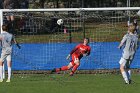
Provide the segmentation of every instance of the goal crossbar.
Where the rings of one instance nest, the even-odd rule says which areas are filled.
[[[26,11],[33,12],[37,12],[50,11],[61,11],[59,12],[64,11],[98,11],[96,10],[101,11],[107,10],[105,11],[110,10],[140,10],[140,7],[111,7],[109,8],[58,8],[44,9],[1,9],[0,11],[7,12],[11,11],[16,12],[28,12]]]

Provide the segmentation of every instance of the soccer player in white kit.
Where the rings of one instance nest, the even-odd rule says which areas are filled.
[[[131,64],[137,49],[138,49],[138,37],[135,33],[135,29],[136,29],[134,25],[130,25],[128,28],[128,33],[125,35],[124,36],[122,40],[121,41],[120,45],[117,47],[120,48],[123,46],[124,46],[123,51],[122,57],[121,58],[119,62],[120,64],[120,70],[126,84],[130,84],[131,82],[131,73],[130,66]]]
[[[8,30],[8,29],[7,25],[2,25],[2,29],[3,31],[0,35],[0,40],[2,49],[0,61],[0,82],[3,82],[3,65],[5,60],[7,60],[8,74],[8,78],[6,82],[10,82],[11,76],[11,68],[12,62],[11,61],[12,47],[12,43],[15,43],[20,50],[20,47],[16,41],[13,35],[7,32]]]

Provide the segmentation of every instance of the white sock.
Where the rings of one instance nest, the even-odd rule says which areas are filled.
[[[127,70],[129,71],[126,71],[127,76],[130,81],[131,77],[131,70]]]
[[[11,67],[8,67],[8,79],[11,79]]]
[[[126,71],[122,72],[122,75],[126,83],[128,83],[128,78],[126,72],[124,72]]]
[[[127,78],[131,79],[131,70],[128,70],[128,73],[129,77]]]
[[[5,69],[3,64],[3,70],[2,75],[3,73],[3,79],[5,79]]]
[[[3,66],[0,66],[0,79],[3,79],[3,73],[2,75],[3,71]]]

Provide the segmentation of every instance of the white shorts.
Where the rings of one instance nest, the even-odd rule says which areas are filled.
[[[1,56],[1,58],[0,58],[2,61],[3,63],[6,59],[8,63],[10,60],[11,62],[11,54],[6,54],[2,53]]]
[[[128,68],[129,68],[132,62],[132,60],[130,59],[125,59],[122,57],[119,62],[119,64],[124,66]]]
[[[133,58],[135,54],[133,54],[123,53],[122,56],[122,58],[127,59],[133,60]]]

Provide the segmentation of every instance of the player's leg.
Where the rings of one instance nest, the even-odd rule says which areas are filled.
[[[7,56],[7,54],[6,56],[3,52],[1,55],[0,62],[0,82],[3,82],[3,67],[4,61]]]
[[[71,62],[66,66],[62,66],[61,68],[57,68],[51,71],[54,72],[58,72],[68,70],[73,67],[73,63],[75,62]]]
[[[12,64],[11,59],[11,55],[8,55],[6,59],[7,59],[7,63],[8,71],[8,78],[6,82],[10,82],[11,78],[11,68]]]
[[[11,22],[11,26],[12,34],[15,35],[16,34],[15,31],[15,24],[14,15],[12,13],[10,17]]]
[[[15,28],[14,30],[15,26],[14,14],[12,13],[8,13],[6,17],[7,18],[7,22],[9,29],[8,27],[10,34],[11,32],[14,36],[15,34]]]
[[[3,63],[3,79],[5,79],[5,67]]]
[[[130,56],[130,58],[127,63],[126,66],[126,67],[127,73],[126,71],[130,84],[131,82],[131,71],[130,66],[133,60],[134,55]]]
[[[127,60],[129,61],[126,63],[126,70],[127,76],[130,81],[131,78],[131,72],[130,68],[131,60]]]
[[[0,82],[3,82],[3,61],[4,60],[0,59]]]
[[[7,18],[6,23],[8,27],[8,32],[11,33],[12,33],[12,31],[11,20],[10,13],[7,13],[6,20]]]
[[[129,84],[129,79],[128,79],[125,67],[127,62],[127,60],[123,58],[121,58],[119,62],[120,64],[120,70],[123,78],[126,84]]]
[[[51,73],[56,72],[68,70],[74,66],[76,64],[74,62],[75,58],[75,54],[73,54],[72,57],[72,59],[70,63],[66,66],[62,66],[61,68],[57,68],[52,70]]]
[[[74,76],[73,75],[77,69],[80,65],[80,61],[78,57],[79,56],[74,56],[74,65],[71,72],[70,71],[70,76]]]

